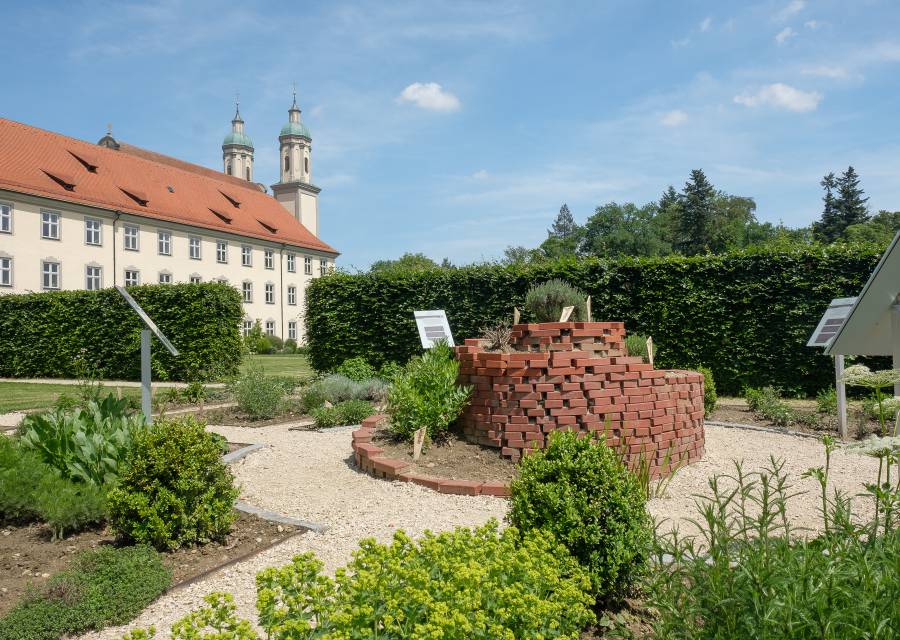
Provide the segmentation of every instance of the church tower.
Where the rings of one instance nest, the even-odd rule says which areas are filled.
[[[301,111],[297,104],[295,92],[293,103],[288,112],[289,120],[282,128],[279,136],[280,150],[280,181],[272,186],[273,192],[277,200],[312,233],[318,237],[318,208],[317,199],[320,189],[311,183],[311,148],[312,142],[309,130],[301,121]]]
[[[253,156],[254,150],[252,141],[244,132],[244,122],[239,112],[239,103],[232,121],[232,130],[225,138],[222,145],[223,157],[223,170],[225,174],[245,179],[251,183],[253,179]]]

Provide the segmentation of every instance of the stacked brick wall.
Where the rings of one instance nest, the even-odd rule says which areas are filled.
[[[571,323],[515,324],[511,353],[485,352],[479,340],[468,340],[456,349],[460,362],[460,383],[473,386],[471,402],[461,418],[466,439],[479,444],[500,448],[502,455],[517,460],[533,448],[543,448],[550,433],[562,429],[583,432],[606,432],[608,444],[624,452],[630,464],[643,455],[649,462],[652,475],[667,474],[668,466],[691,462],[703,456],[704,438],[703,374],[678,370],[656,370],[639,357],[627,357],[624,345],[625,332],[623,323]]]

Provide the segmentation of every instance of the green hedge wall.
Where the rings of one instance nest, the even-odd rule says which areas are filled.
[[[108,379],[140,379],[140,336],[141,322],[115,288],[96,291],[69,291],[0,296],[0,377],[76,377],[79,372],[78,361],[79,356],[96,368],[98,376]],[[175,358],[154,337],[152,344],[152,366],[154,378],[164,380],[184,380],[206,375],[220,377],[236,373],[242,357],[242,344],[238,325],[243,315],[240,294],[235,289],[223,283],[154,285],[130,287],[129,291],[181,353]]]
[[[751,250],[713,256],[626,259],[615,261],[584,259],[520,266],[489,265],[408,273],[356,274],[335,273],[312,281],[306,297],[306,328],[312,365],[319,370],[330,370],[346,359],[360,354],[376,365],[388,360],[402,362],[421,350],[412,311],[426,309],[445,309],[456,341],[478,336],[483,326],[500,321],[511,321],[513,305],[522,309],[527,288],[551,278],[563,278],[592,296],[593,319],[600,321],[624,321],[628,332],[651,335],[658,350],[657,365],[663,367],[706,365],[712,369],[720,393],[738,393],[745,385],[774,385],[790,393],[812,393],[833,383],[833,366],[820,350],[804,346],[831,298],[858,294],[881,255],[879,247],[834,245],[775,250]]]

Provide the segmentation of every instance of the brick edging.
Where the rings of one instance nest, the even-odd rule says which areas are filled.
[[[509,497],[510,493],[509,486],[501,482],[481,482],[470,480],[441,479],[417,474],[408,471],[409,463],[401,460],[386,457],[383,450],[370,442],[377,426],[388,419],[387,415],[375,415],[363,420],[360,428],[352,432],[352,446],[356,464],[360,469],[374,477],[413,483],[446,494],[469,495],[488,495],[498,497]]]

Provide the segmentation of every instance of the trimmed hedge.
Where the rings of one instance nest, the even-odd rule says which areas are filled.
[[[564,260],[536,265],[485,265],[453,269],[349,275],[337,272],[314,280],[306,291],[306,323],[309,357],[316,370],[330,370],[352,356],[362,356],[375,366],[387,361],[403,362],[421,350],[413,310],[445,308],[456,341],[479,336],[482,327],[511,319],[513,305],[522,309],[529,286],[560,277],[592,296],[593,318],[599,321],[624,321],[628,332],[653,336],[658,367],[708,366],[713,372],[720,393],[736,394],[745,386],[774,385],[786,391],[812,394],[833,382],[833,365],[818,349],[804,346],[832,297],[857,296],[883,251],[871,245],[835,245],[784,249],[755,249],[714,256],[685,257]]]
[[[144,325],[116,290],[111,288],[97,291],[68,291],[0,296],[0,377],[79,377],[79,357],[96,368],[96,376],[107,379],[140,379],[140,330]],[[152,351],[153,377],[164,380],[184,380],[202,376],[222,377],[236,373],[240,364],[242,351],[239,323],[243,315],[240,295],[236,289],[221,283],[154,285],[130,287],[129,291],[181,353],[174,358],[154,337]]]

